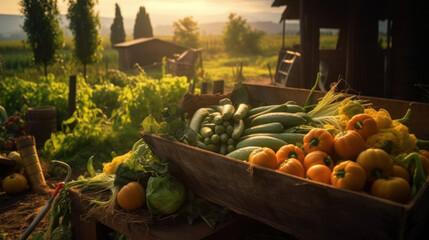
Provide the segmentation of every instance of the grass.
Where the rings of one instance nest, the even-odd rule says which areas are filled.
[[[204,49],[203,54],[203,64],[204,70],[207,74],[205,80],[224,80],[227,87],[233,85],[235,76],[233,72],[242,64],[243,66],[242,72],[245,78],[269,77],[268,65],[273,72],[276,66],[278,53],[282,46],[283,39],[281,35],[265,35],[260,43],[261,50],[260,54],[237,57],[230,57],[225,52],[222,36],[200,36],[200,46]],[[0,42],[0,76],[16,76],[25,79],[33,78],[36,79],[43,74],[42,68],[33,65],[31,51],[26,41],[4,41]],[[82,67],[73,57],[73,38],[68,36],[65,40],[65,48],[61,51],[61,55],[56,63],[48,67],[48,71],[56,76],[56,80],[67,81],[69,75],[74,75],[82,72]],[[100,74],[104,74],[110,69],[118,69],[118,52],[110,46],[110,41],[108,37],[103,37],[103,50],[101,51],[102,59],[98,63],[88,66],[88,74],[94,76],[94,79],[98,79]],[[320,48],[334,48],[337,36],[326,36],[322,35]],[[291,48],[296,47],[300,41],[300,35],[287,35],[285,39],[285,48]],[[149,75],[156,76],[160,75],[160,70],[145,69]],[[172,36],[159,36],[158,38],[167,41],[172,41]],[[137,69],[126,71],[127,74],[133,74],[139,72]],[[127,36],[127,41],[132,40],[131,36]]]

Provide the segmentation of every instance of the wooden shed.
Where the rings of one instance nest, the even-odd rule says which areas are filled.
[[[299,51],[301,55],[299,77],[289,82],[291,87],[311,88],[314,83],[321,62],[325,63],[329,68],[328,83],[337,80],[339,76],[345,79],[351,88],[364,95],[411,100],[421,100],[423,95],[429,96],[429,76],[426,72],[426,67],[428,50],[427,39],[424,35],[428,28],[429,14],[419,1],[409,1],[385,0],[377,1],[363,0],[276,0],[272,3],[272,7],[286,6],[280,20],[284,25],[285,20],[294,19],[300,20],[300,41]],[[321,28],[337,29],[339,33],[335,49],[319,49]],[[379,26],[383,26],[387,26],[383,38],[385,43],[381,44]],[[279,55],[280,59],[286,49],[282,49]]]
[[[119,56],[119,69],[129,69],[133,68],[136,63],[143,67],[156,64],[161,63],[163,57],[172,58],[176,54],[180,54],[187,49],[173,43],[155,38],[142,38],[130,41],[121,43],[114,45],[114,48],[118,50]]]

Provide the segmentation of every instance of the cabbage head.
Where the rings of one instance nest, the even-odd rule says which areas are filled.
[[[178,210],[184,201],[186,196],[186,191],[184,185],[180,182],[174,178],[170,176],[163,177],[150,177],[147,184],[146,195],[147,205],[149,210],[151,214],[165,214],[163,215],[171,214]]]

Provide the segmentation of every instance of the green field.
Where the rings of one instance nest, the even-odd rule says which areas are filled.
[[[263,36],[261,44],[261,52],[257,55],[246,55],[239,57],[230,57],[226,54],[221,36],[204,36],[200,37],[201,48],[204,48],[203,55],[203,62],[204,72],[207,73],[204,80],[225,80],[227,86],[232,86],[235,77],[234,72],[240,64],[243,64],[243,76],[248,79],[259,77],[270,77],[268,67],[275,70],[278,53],[282,44],[282,36],[276,35]],[[0,68],[1,76],[6,77],[15,76],[24,79],[36,79],[43,74],[42,69],[35,66],[32,61],[32,54],[28,45],[23,41],[2,41],[0,44]],[[57,81],[67,79],[67,76],[82,73],[82,68],[73,57],[72,48],[72,40],[70,37],[65,39],[65,46],[61,53],[60,57],[54,65],[48,67],[48,71],[56,76]],[[102,60],[96,64],[89,66],[88,72],[90,76],[89,80],[96,78],[105,73],[109,69],[118,69],[118,55],[117,51],[110,47],[109,37],[104,37],[103,40]],[[321,43],[321,48],[332,48],[336,40],[336,36],[322,36]],[[299,35],[288,35],[285,40],[285,44],[286,48],[291,48],[299,44]],[[170,41],[172,40],[172,36],[161,36],[160,39]],[[147,74],[157,76],[160,73],[152,73],[149,69]],[[134,73],[138,70],[133,70],[126,73]]]

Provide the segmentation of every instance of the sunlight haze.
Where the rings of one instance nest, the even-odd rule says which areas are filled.
[[[145,1],[131,0],[122,1],[108,0],[99,0],[95,8],[99,13],[99,17],[114,17],[114,6],[117,2],[121,8],[122,16],[125,18],[134,19],[140,6],[144,6],[152,19],[154,25],[165,24],[187,16],[193,16],[198,22],[203,23],[221,21],[226,21],[229,13],[233,12],[242,15],[252,15],[254,19],[247,19],[250,21],[269,21],[278,22],[279,16],[285,8],[271,8],[272,1],[266,0],[175,0],[149,0]],[[21,15],[19,3],[19,0],[0,0],[0,14],[10,14]],[[67,14],[67,9],[68,1],[59,0],[58,3],[61,14]]]

